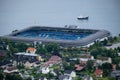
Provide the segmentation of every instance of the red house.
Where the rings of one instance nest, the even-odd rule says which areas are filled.
[[[94,73],[96,76],[97,77],[102,77],[103,72],[104,71],[100,69],[96,69]]]

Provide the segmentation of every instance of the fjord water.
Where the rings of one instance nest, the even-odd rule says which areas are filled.
[[[26,28],[30,26],[37,26],[41,25],[45,26],[62,27],[67,24],[68,25],[77,25],[81,28],[98,29],[104,29],[109,31],[113,34],[111,35],[118,35],[120,32],[120,0],[0,0],[0,36],[2,35],[6,35],[17,29],[18,30]],[[80,21],[82,20],[77,20],[78,15],[89,16],[89,18],[88,20]]]

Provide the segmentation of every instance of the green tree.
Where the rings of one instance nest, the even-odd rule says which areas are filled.
[[[24,80],[19,76],[21,75],[13,74],[6,74],[5,80]]]
[[[112,69],[112,64],[108,63],[103,63],[102,66],[103,72],[103,76],[108,76],[110,73]]]
[[[0,71],[0,80],[3,80],[4,76]]]
[[[26,43],[19,42],[14,44],[16,45],[14,47],[18,49],[19,52],[25,52],[26,50],[29,46],[30,45],[26,45]]]
[[[104,46],[107,45],[108,41],[108,40],[105,39],[105,40],[101,42]]]
[[[93,68],[93,61],[92,60],[88,60],[87,64],[87,68],[91,73],[91,71]]]
[[[58,55],[60,48],[60,46],[56,43],[49,43],[45,45],[45,47],[47,51],[48,52],[53,54]]]
[[[113,59],[112,57],[112,62],[115,64],[119,64],[120,60],[120,58],[118,57],[114,57]]]
[[[47,52],[46,48],[43,48],[42,45],[38,44],[36,48],[37,49],[36,53],[39,54],[46,54]]]

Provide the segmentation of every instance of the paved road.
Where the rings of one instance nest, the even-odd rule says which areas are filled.
[[[113,44],[112,46],[108,46],[105,48],[109,49],[112,48],[113,49],[119,47],[120,47],[120,43],[115,43],[117,44]]]

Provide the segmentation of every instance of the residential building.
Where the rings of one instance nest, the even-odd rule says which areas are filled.
[[[67,75],[74,78],[75,76],[76,78],[76,72],[71,70],[65,70],[64,75]]]
[[[6,57],[7,55],[7,51],[3,50],[0,50],[0,57]]]
[[[80,71],[84,69],[85,67],[86,66],[81,66],[77,64],[74,65],[76,69],[76,71]]]
[[[118,56],[120,56],[120,52],[119,51]]]
[[[82,80],[93,80],[93,79],[90,75],[86,75]]]
[[[32,64],[28,61],[24,64],[25,68],[26,68],[30,69],[31,68],[33,64]]]
[[[100,64],[101,65],[104,63],[112,63],[112,59],[109,57],[100,57],[96,59],[96,63]]]
[[[29,47],[28,49],[27,47],[26,53],[33,53],[33,55],[36,51],[37,50],[33,47]]]
[[[49,67],[42,67],[41,71],[42,71],[43,74],[48,74],[50,71]]]
[[[116,64],[112,64],[112,70],[116,70],[117,65]]]
[[[111,77],[117,78],[115,77],[120,77],[120,70],[115,70],[111,72]]]
[[[61,58],[58,56],[53,56],[46,62],[45,62],[43,66],[52,66],[54,64],[58,64],[62,62],[62,58]]]
[[[15,53],[14,58],[15,56],[16,61],[19,62],[26,63],[28,61],[31,63],[36,62],[41,60],[39,59],[43,59],[37,54],[33,54],[22,52],[18,52],[20,53]]]
[[[59,78],[59,80],[73,80],[73,78],[67,75],[60,75]]]
[[[2,72],[7,73],[18,73],[19,72],[17,68],[14,66],[10,66],[12,67],[8,67]]]
[[[83,64],[87,65],[87,61],[90,60],[94,60],[94,57],[89,54],[81,54],[79,59],[81,64]]]
[[[103,70],[100,69],[96,69],[94,73],[96,77],[102,77],[103,76],[102,73],[103,75]]]

